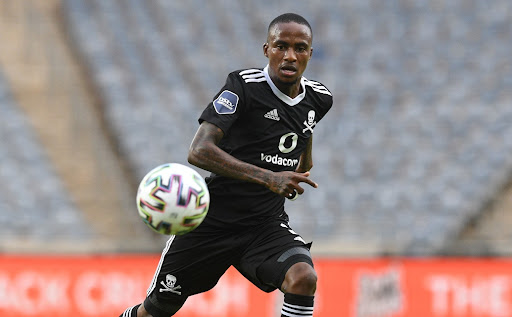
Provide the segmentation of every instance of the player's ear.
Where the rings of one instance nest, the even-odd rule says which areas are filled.
[[[311,58],[313,54],[313,49],[311,46],[309,59],[311,59]]]
[[[268,43],[264,43],[263,46],[263,52],[266,57],[268,57],[268,55],[267,51],[269,46]]]

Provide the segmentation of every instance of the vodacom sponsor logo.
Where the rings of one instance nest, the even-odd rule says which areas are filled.
[[[292,159],[280,157],[278,154],[272,155],[261,153],[261,161],[263,161],[277,165],[284,166],[294,166],[298,164],[298,159]]]

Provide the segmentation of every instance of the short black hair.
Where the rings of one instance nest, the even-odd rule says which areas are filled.
[[[302,16],[295,13],[285,13],[278,16],[271,21],[268,27],[268,32],[269,34],[271,30],[276,24],[281,23],[285,23],[294,22],[303,25],[307,26],[310,30],[312,36],[312,28],[308,21],[303,17]]]

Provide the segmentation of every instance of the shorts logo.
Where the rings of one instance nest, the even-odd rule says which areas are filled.
[[[214,101],[213,104],[215,109],[218,114],[233,114],[236,110],[236,108],[238,104],[239,96],[234,93],[228,90],[224,90]]]
[[[159,289],[159,292],[171,292],[176,294],[181,295],[181,291],[177,291],[182,288],[181,287],[180,285],[175,286],[177,279],[176,277],[170,274],[167,274],[165,284],[163,280],[159,283],[164,287]]]

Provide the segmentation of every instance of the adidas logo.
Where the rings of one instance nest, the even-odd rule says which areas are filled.
[[[270,119],[277,121],[281,120],[277,112],[277,109],[273,109],[265,114],[264,117]]]

